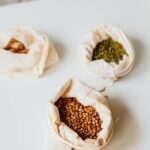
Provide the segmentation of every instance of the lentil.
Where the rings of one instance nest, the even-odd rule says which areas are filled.
[[[110,36],[109,38],[98,43],[93,51],[92,61],[93,60],[104,59],[105,61],[109,63],[109,62],[113,62],[117,64],[119,63],[119,61],[123,59],[123,55],[128,55],[126,51],[122,45],[122,44],[116,41],[114,41]]]

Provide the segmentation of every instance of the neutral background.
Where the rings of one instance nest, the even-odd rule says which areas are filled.
[[[149,150],[150,130],[150,68],[149,70],[150,62],[150,0],[128,0],[124,1],[118,0],[97,0],[93,1],[89,0],[78,0],[74,1],[66,0],[50,0],[45,1],[33,2],[16,5],[1,7],[0,10],[0,18],[1,22],[0,31],[3,31],[8,28],[26,24],[34,27],[48,34],[54,43],[58,51],[60,58],[60,62],[54,67],[48,70],[43,78],[39,79],[11,79],[4,76],[0,76],[0,150],[51,150],[53,143],[49,140],[47,109],[50,93],[60,84],[73,74],[79,78],[86,78],[86,74],[79,64],[77,57],[77,50],[80,42],[84,34],[88,32],[94,26],[101,24],[111,23],[121,28],[128,36],[132,41],[135,47],[136,57],[135,65],[132,71],[129,75],[115,83],[112,87],[107,89],[107,91],[114,118],[114,136],[108,145],[105,150]]]
[[[36,0],[0,0],[0,5],[7,5],[17,3],[31,1],[38,1]]]

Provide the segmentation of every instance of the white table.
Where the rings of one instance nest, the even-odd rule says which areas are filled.
[[[123,29],[132,41],[135,47],[136,55],[136,60],[135,65],[131,73],[127,76],[119,81],[110,88],[106,90],[110,97],[110,101],[115,121],[119,116],[120,120],[115,125],[114,135],[111,141],[105,149],[106,150],[149,150],[150,130],[150,121],[149,117],[150,113],[150,71],[149,67],[150,63],[150,0],[125,0],[127,1],[116,0],[112,1],[108,0],[97,0],[93,1],[89,0],[78,0],[74,1],[66,0],[51,0],[47,1],[42,1],[3,7],[0,8],[0,19],[1,23],[0,28],[0,32],[8,28],[26,24],[33,26],[49,35],[54,42],[60,56],[60,62],[53,68],[47,71],[45,76],[41,80],[31,79],[9,79],[0,75],[0,150],[50,150],[52,143],[49,142],[47,109],[50,92],[57,86],[65,80],[72,74],[79,77],[79,76],[84,74],[79,65],[77,57],[77,49],[84,34],[96,25],[100,24],[111,23]]]

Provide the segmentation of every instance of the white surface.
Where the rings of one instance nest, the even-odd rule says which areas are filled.
[[[11,79],[1,76],[0,79],[0,132],[0,150],[50,150],[52,145],[49,141],[48,136],[47,110],[48,98],[52,90],[69,76],[74,73],[78,76],[84,76],[83,70],[79,67],[77,56],[77,49],[83,35],[89,31],[94,26],[100,24],[111,23],[121,28],[131,39],[135,47],[136,55],[136,60],[135,65],[131,73],[126,77],[117,82],[115,85],[107,90],[110,96],[110,101],[115,121],[119,116],[120,120],[115,125],[115,129],[113,138],[105,149],[106,150],[145,150],[149,149],[150,129],[150,121],[149,117],[150,113],[150,71],[149,67],[150,61],[150,33],[149,35],[150,21],[149,17],[150,11],[150,4],[149,0],[128,0],[124,1],[116,0],[112,1],[108,0],[97,0],[93,1],[87,0],[78,0],[74,1],[66,0],[61,1],[57,0],[44,1],[22,4],[0,8],[0,13],[1,23],[0,30],[2,31],[10,27],[24,24],[31,25],[42,31],[47,33],[54,42],[61,58],[60,63],[52,69],[47,71],[46,75],[41,80],[31,79]],[[50,145],[48,149],[48,144]]]

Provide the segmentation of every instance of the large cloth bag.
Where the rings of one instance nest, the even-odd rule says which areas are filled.
[[[50,122],[53,132],[54,130],[55,135],[60,141],[73,148],[80,150],[97,150],[101,149],[104,145],[106,145],[112,134],[113,130],[113,124],[111,111],[109,107],[106,99],[98,92],[84,85],[80,82],[76,80],[72,79],[71,79],[61,86],[52,94],[51,95],[49,103],[49,112]],[[55,104],[55,102],[61,97],[76,97],[79,102],[85,106],[91,106],[95,108],[99,115],[102,122],[103,123],[101,125],[102,129],[98,134],[97,140],[93,139],[88,139],[84,140],[74,131],[61,121],[58,109]]]

